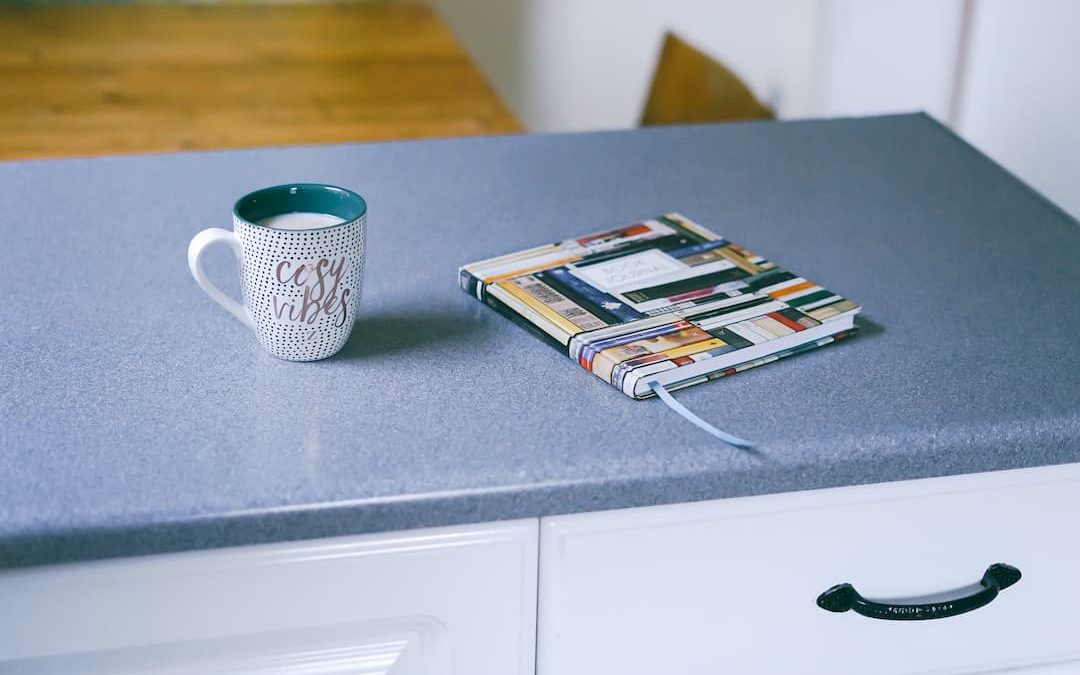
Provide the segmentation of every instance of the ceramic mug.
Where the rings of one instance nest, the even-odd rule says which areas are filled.
[[[366,202],[356,193],[339,187],[317,184],[289,184],[257,190],[239,199],[233,207],[233,231],[217,228],[202,230],[191,241],[188,252],[189,267],[200,288],[254,332],[261,344],[275,357],[292,361],[310,361],[326,358],[338,352],[349,339],[361,290],[365,246]],[[229,244],[239,261],[243,304],[236,302],[211,283],[202,269],[201,258],[209,246],[220,243]],[[289,222],[288,228],[273,225]]]

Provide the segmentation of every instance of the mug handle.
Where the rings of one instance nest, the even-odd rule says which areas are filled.
[[[196,234],[189,244],[188,253],[188,261],[190,270],[198,285],[216,302],[233,315],[251,330],[255,331],[255,325],[245,306],[232,299],[215,286],[207,277],[202,267],[202,257],[207,248],[214,244],[225,243],[231,247],[238,260],[242,260],[242,248],[239,240],[234,232],[219,228],[208,228]]]

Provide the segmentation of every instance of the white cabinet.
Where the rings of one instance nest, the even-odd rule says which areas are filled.
[[[1080,675],[1080,464],[1025,470],[564,516],[551,518],[174,554],[0,572],[0,675],[499,675],[814,674],[937,675],[1004,672],[1038,675]],[[989,603],[969,613],[928,621],[883,620],[824,610],[815,603],[821,593],[838,583],[849,582],[865,597],[896,607],[931,601],[945,610],[981,587],[974,583],[993,562],[1016,566],[1024,576]]]
[[[993,672],[1005,668],[1031,667],[1031,674],[1080,673],[1080,464],[1055,467],[557,517],[542,520],[537,675],[589,675],[605,672],[623,675],[692,674],[871,673],[883,675]],[[961,615],[926,621],[893,621],[825,611],[816,605],[816,597],[831,586],[847,581],[868,598],[892,598],[891,604],[907,604],[903,599],[956,590],[978,581],[991,563],[1006,563],[1021,569],[1022,579],[984,607]],[[977,589],[970,587],[937,599],[946,604]]]
[[[186,553],[0,572],[0,674],[157,675],[259,674],[306,675],[527,675],[534,671],[537,520],[520,521]]]

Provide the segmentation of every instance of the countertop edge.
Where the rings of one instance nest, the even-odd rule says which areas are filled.
[[[260,509],[230,514],[210,514],[194,518],[114,527],[35,532],[0,538],[0,570],[296,541],[553,516],[897,482],[1078,463],[1065,435],[1041,446],[1042,455],[1034,458],[1019,452],[990,448],[963,467],[931,462],[915,462],[911,456],[890,455],[870,468],[859,462],[839,462],[828,465],[793,465],[769,472],[767,485],[756,472],[705,472],[674,476],[625,478],[418,495]]]

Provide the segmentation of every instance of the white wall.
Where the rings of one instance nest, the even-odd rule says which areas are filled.
[[[936,116],[1076,216],[1080,212],[1080,0],[432,0],[499,93],[531,132],[631,128],[638,123],[665,30],[671,29],[735,70],[782,118],[859,115],[924,110]]]
[[[1073,0],[979,0],[973,18],[968,64],[956,129],[966,138],[1075,216],[1080,218],[1080,3]]]
[[[819,65],[814,114],[820,116],[869,115],[902,111],[923,110],[943,121],[949,120],[952,113],[953,86],[961,49],[958,40],[963,28],[964,0],[823,0],[819,34]]]
[[[758,96],[788,118],[811,114],[819,2],[811,0],[433,0],[437,8],[509,106],[531,131],[560,131],[633,127],[639,120],[660,49],[663,34],[668,28],[722,61],[741,76]]]
[[[528,86],[524,66],[525,62],[533,60],[532,49],[543,46],[534,43],[524,44],[523,38],[529,32],[530,14],[536,11],[532,0],[430,0],[430,4],[436,9],[501,98],[530,131],[542,131],[529,121],[532,116],[522,105]]]
[[[1075,216],[1080,217],[1080,1],[1063,0],[823,0],[816,114],[823,116],[854,115],[921,109],[950,124],[959,134]]]

